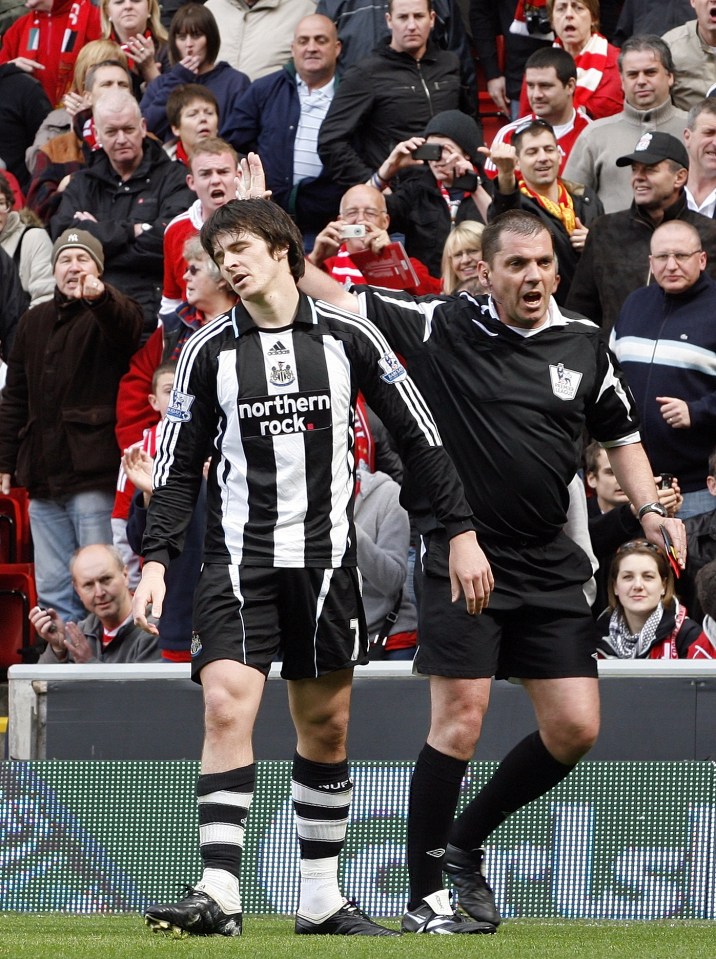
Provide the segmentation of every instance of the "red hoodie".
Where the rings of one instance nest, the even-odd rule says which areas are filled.
[[[56,0],[51,12],[32,11],[21,17],[10,26],[4,35],[0,52],[0,64],[5,64],[18,57],[25,57],[44,65],[44,70],[36,70],[33,75],[39,80],[53,106],[59,106],[72,81],[75,61],[84,44],[101,37],[100,7],[91,0]]]

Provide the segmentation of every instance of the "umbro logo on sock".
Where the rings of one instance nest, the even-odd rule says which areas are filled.
[[[348,778],[348,780],[336,783],[324,784],[320,785],[318,788],[322,790],[333,791],[339,791],[344,790],[352,786],[352,780]]]
[[[427,855],[437,859],[442,857],[445,853],[445,848],[439,848],[437,849],[425,851]]]

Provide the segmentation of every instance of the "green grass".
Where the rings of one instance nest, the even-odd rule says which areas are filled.
[[[716,924],[712,922],[677,921],[627,922],[591,922],[556,920],[512,920],[503,924],[496,936],[443,937],[410,935],[400,939],[377,939],[313,937],[298,938],[293,934],[291,918],[248,917],[242,939],[202,938],[172,940],[148,931],[139,916],[80,916],[57,914],[0,913],[0,956],[10,959],[150,959],[167,956],[177,959],[206,959],[247,956],[253,959],[294,959],[298,957],[325,959],[348,956],[358,959],[435,959],[439,956],[502,959],[640,959],[716,959]]]

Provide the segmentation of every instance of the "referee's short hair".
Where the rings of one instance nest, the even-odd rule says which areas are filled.
[[[302,236],[295,224],[284,210],[271,200],[259,199],[231,200],[215,211],[202,227],[200,235],[202,246],[213,261],[219,235],[233,235],[238,236],[246,234],[261,238],[266,242],[269,251],[274,258],[283,250],[288,249],[288,263],[291,274],[297,283],[305,273],[305,260]]]
[[[554,246],[552,234],[543,221],[531,213],[519,210],[512,210],[504,213],[495,218],[485,229],[482,235],[482,259],[492,267],[495,258],[502,248],[502,236],[506,233],[510,233],[525,237],[533,237],[543,232],[549,236],[553,251]]]

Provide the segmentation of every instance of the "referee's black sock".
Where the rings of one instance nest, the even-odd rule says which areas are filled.
[[[426,743],[419,755],[411,781],[409,804],[407,854],[410,883],[410,894],[409,909],[417,908],[424,897],[444,888],[441,861],[453,823],[461,785],[468,762],[441,753]]]
[[[575,766],[562,764],[551,755],[544,745],[539,732],[535,731],[524,739],[507,754],[492,777],[456,820],[449,839],[450,843],[465,851],[480,848],[488,836],[515,811],[547,792],[565,778]]]

